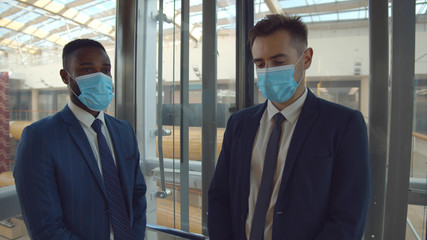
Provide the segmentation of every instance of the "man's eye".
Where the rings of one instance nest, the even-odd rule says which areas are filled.
[[[92,72],[92,69],[90,68],[83,68],[82,71],[86,73],[88,73]]]

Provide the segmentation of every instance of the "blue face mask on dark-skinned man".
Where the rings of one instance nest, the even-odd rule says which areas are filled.
[[[101,111],[107,108],[111,101],[113,97],[112,78],[109,76],[101,72],[98,72],[90,74],[84,75],[74,78],[68,73],[77,83],[81,93],[78,97],[71,88],[71,90],[76,97],[86,106],[90,109],[96,111]]]

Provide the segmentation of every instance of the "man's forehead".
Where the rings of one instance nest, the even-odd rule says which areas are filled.
[[[70,60],[75,61],[87,60],[98,61],[110,61],[108,55],[105,51],[100,48],[96,47],[82,47],[77,49],[70,54]]]
[[[284,58],[293,57],[297,55],[297,50],[294,46],[282,43],[278,42],[280,43],[274,44],[262,43],[262,44],[253,46],[252,51],[253,58],[266,58],[270,59],[275,58]]]

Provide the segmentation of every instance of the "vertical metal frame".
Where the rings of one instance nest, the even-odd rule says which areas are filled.
[[[159,157],[159,162],[161,181],[161,190],[163,195],[167,196],[166,191],[165,176],[164,169],[163,146],[163,124],[162,120],[163,108],[163,93],[162,95],[163,89],[163,20],[164,22],[163,0],[159,0],[159,12],[157,18],[159,24],[158,33],[158,62],[157,60],[158,68],[158,73],[157,96],[158,94],[157,101],[157,133],[158,140],[157,138]]]
[[[156,95],[156,48],[157,34],[157,20],[152,17],[157,15],[157,1],[145,0],[138,0],[136,43],[136,66],[135,70],[136,76],[136,85],[134,85],[136,96],[136,102],[135,106],[136,110],[136,131],[140,152],[140,163],[147,186],[147,191],[146,195],[147,203],[147,209],[146,213],[147,219],[147,223],[157,223],[157,199],[155,196],[157,186],[155,177],[150,174],[151,170],[146,163],[150,160],[157,163],[155,136],[153,133],[156,128],[156,116],[152,113],[156,112]],[[146,239],[157,239],[157,233],[147,232]],[[120,63],[120,58],[116,62]]]
[[[127,120],[135,129],[136,123],[136,95],[135,88],[136,80],[135,76],[136,62],[136,41],[137,5],[137,1],[117,1],[116,6],[116,50],[115,73],[115,99],[116,103],[115,112],[116,117],[122,119]]]
[[[139,0],[138,21],[137,28],[136,66],[135,70],[136,74],[136,83],[135,87],[136,95],[136,129],[140,150],[141,160],[143,164],[142,169],[147,179],[147,173],[146,160],[153,160],[157,162],[155,136],[154,131],[156,128],[156,116],[152,113],[156,111],[156,80],[156,50],[157,38],[157,20],[154,18],[157,13],[157,1],[143,0]]]
[[[189,118],[190,114],[189,109],[189,23],[190,19],[189,18],[190,4],[189,0],[182,0],[181,13],[181,60],[180,77],[181,75],[180,86],[181,113],[180,140],[181,144],[180,149],[180,157],[181,161],[180,166],[180,185],[181,229],[185,231],[189,231]]]
[[[384,239],[396,240],[405,239],[407,212],[409,181],[413,123],[414,80],[415,44],[415,0],[392,0],[392,52],[391,79],[391,104],[390,127],[389,158],[387,182],[386,203],[384,223]]]
[[[369,1],[369,11],[370,73],[369,118],[369,139],[370,157],[371,179],[371,192],[368,216],[365,231],[365,239],[383,239],[383,224],[385,205],[386,173],[387,169],[388,137],[388,105],[389,63],[389,53],[388,0],[377,0],[373,1]]]
[[[211,180],[215,169],[217,142],[217,121],[216,117],[217,107],[217,36],[216,32],[217,18],[216,12],[217,6],[216,1],[208,0],[203,0],[203,37],[202,60],[202,145],[202,232],[204,235],[208,235],[207,225],[208,203],[208,192]]]
[[[247,43],[248,33],[254,24],[254,1],[238,0],[236,2],[236,65],[237,69],[236,74],[236,110],[238,110],[254,105],[254,70],[251,53],[251,50]]]

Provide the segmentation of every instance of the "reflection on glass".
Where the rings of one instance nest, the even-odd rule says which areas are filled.
[[[367,2],[354,7],[342,7],[341,3],[327,0],[320,2],[293,0],[291,1],[279,1],[281,7],[284,13],[301,16],[303,21],[307,24],[309,29],[308,40],[308,47],[312,47],[314,52],[312,65],[306,72],[306,86],[317,96],[336,103],[361,111],[367,120],[368,115],[369,93],[369,54],[368,7]],[[274,11],[274,6],[268,5],[263,1],[255,1],[255,22]],[[257,77],[255,72],[255,103],[261,103],[266,100],[256,86]],[[312,11],[312,9],[317,9],[317,11]]]
[[[424,199],[424,201],[409,202],[408,206],[407,223],[406,239],[426,239],[427,234],[426,232],[427,210],[425,196],[427,189],[427,69],[427,50],[424,43],[427,39],[427,34],[423,27],[426,21],[423,16],[427,10],[427,3],[424,1],[417,1],[415,10],[416,18],[416,24],[415,28],[416,32],[415,57],[414,92],[414,113],[412,141],[412,153],[410,173],[410,185],[411,193],[420,195],[420,199]]]
[[[68,42],[77,38],[91,38],[101,42],[105,46],[114,67],[115,29],[115,0],[95,1],[78,1],[68,0],[35,2],[12,0],[0,1],[0,40],[0,171],[0,188],[15,184],[12,172],[16,150],[23,128],[36,121],[60,111],[68,102],[68,92],[59,75],[59,71],[62,67],[62,48]],[[4,220],[0,219],[0,239],[29,239],[21,217],[17,216],[12,217]],[[114,114],[114,103],[106,110],[110,114]],[[0,212],[9,207],[0,205]]]
[[[181,52],[181,1],[165,0],[162,6],[167,19],[163,23],[163,39],[158,39],[157,46],[163,45],[160,67],[157,63],[157,77],[161,72],[162,79],[157,79],[157,86],[160,86],[159,81],[161,81],[162,107],[156,111],[161,111],[163,129],[169,129],[173,132],[168,136],[162,136],[162,151],[159,151],[158,137],[156,139],[156,156],[161,157],[158,152],[163,152],[163,156],[165,163],[165,180],[166,188],[171,190],[172,194],[163,199],[157,197],[157,220],[156,224],[179,229],[181,228],[181,212],[180,191],[181,187],[180,178],[184,173],[179,171],[181,152],[180,116],[181,90],[180,82]],[[201,209],[202,205],[201,166],[202,133],[201,129],[202,119],[202,49],[204,39],[202,29],[203,19],[202,2],[190,1],[189,80],[189,110],[190,114],[189,119],[189,159],[190,163],[188,207],[189,211],[189,231],[202,234]],[[235,4],[228,1],[220,1],[217,5],[217,117],[218,124],[217,137],[217,154],[219,154],[226,122],[230,114],[229,109],[235,102],[235,15],[236,9]],[[160,169],[154,169],[157,190],[161,190],[161,180]],[[158,22],[157,28],[158,34],[160,25]]]

